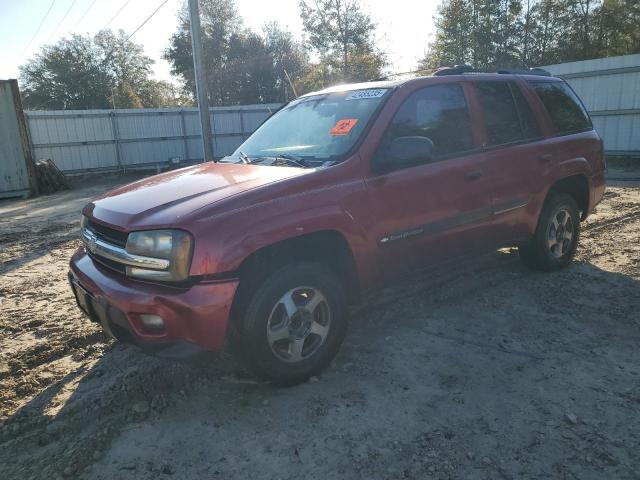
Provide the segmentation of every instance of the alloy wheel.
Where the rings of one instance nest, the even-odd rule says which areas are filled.
[[[549,225],[547,233],[547,243],[549,251],[554,258],[560,258],[570,250],[574,235],[574,222],[570,212],[567,208],[561,206],[553,216]]]
[[[302,361],[314,355],[324,343],[328,335],[331,324],[331,308],[325,296],[315,287],[300,286],[290,290],[283,295],[276,303],[270,314],[267,324],[267,339],[273,353],[282,361],[293,363]]]

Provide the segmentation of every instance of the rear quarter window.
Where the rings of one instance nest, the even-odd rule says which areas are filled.
[[[547,110],[555,127],[557,135],[565,135],[592,129],[592,124],[588,115],[578,98],[568,85],[562,82],[552,82],[530,81],[529,84],[537,94]]]

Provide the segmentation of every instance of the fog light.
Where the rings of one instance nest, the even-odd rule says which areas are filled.
[[[153,330],[164,330],[164,321],[160,316],[152,314],[141,314],[140,319],[143,325],[146,329]]]

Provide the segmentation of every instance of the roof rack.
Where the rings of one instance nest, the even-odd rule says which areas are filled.
[[[402,72],[391,73],[368,81],[382,81],[405,75],[416,74],[420,74],[436,76],[457,75],[475,73],[492,73],[475,69],[470,65],[464,64],[462,65],[458,65],[446,67],[441,67],[434,71],[431,69],[424,69]],[[497,70],[496,74],[530,75],[547,76],[553,76],[550,72],[540,68],[531,68],[529,69],[501,69]]]
[[[475,69],[471,65],[465,64],[463,65],[457,65],[450,67],[442,67],[436,70],[432,75],[436,76],[459,75],[467,73],[484,73]],[[536,68],[531,68],[529,69],[500,69],[495,73],[502,74],[525,75],[552,76],[552,74],[544,69]]]
[[[427,74],[431,73],[434,69],[418,69],[420,70],[415,70],[400,72],[395,72],[389,73],[380,77],[369,80],[367,81],[384,81],[389,80],[393,78],[406,75],[417,74]]]
[[[532,68],[528,69],[501,69],[496,72],[499,74],[507,74],[528,75],[551,76],[551,73],[543,69],[537,68]]]
[[[462,65],[456,65],[452,67],[442,67],[435,71],[432,75],[435,76],[459,75],[461,74],[473,72],[475,70],[471,65],[466,64]]]

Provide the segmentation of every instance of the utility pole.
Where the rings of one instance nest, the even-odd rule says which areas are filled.
[[[206,77],[203,53],[198,0],[188,0],[189,8],[190,24],[196,91],[200,118],[203,148],[203,158],[205,162],[214,160],[209,111]]]

